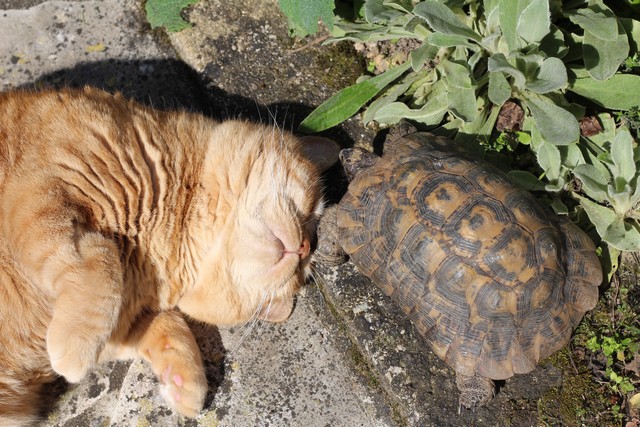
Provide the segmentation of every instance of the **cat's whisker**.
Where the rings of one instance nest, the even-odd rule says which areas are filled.
[[[246,329],[252,327],[249,323],[255,322],[264,304],[266,297],[264,294],[262,298],[257,307],[249,318],[244,322],[238,325],[234,326],[235,330],[231,334],[225,341],[229,341],[231,343],[229,348],[235,349],[236,343],[242,339],[235,340],[238,336],[242,336],[246,333]],[[215,347],[212,351],[217,353],[225,350],[230,353],[230,349],[226,348],[223,342],[219,346]]]
[[[275,291],[271,291],[269,294],[269,301],[267,306],[265,310],[265,317],[268,317],[272,308],[274,299],[275,299]],[[260,337],[262,334],[265,328],[266,324],[266,322],[259,322],[258,326],[256,328],[255,333],[256,337]],[[265,297],[267,293],[265,291]]]
[[[241,335],[228,351],[229,354],[233,354],[239,349],[241,345],[254,328],[256,324],[259,320],[259,314],[263,309],[265,303],[267,299],[267,292],[265,291],[262,296],[257,308],[247,322],[245,322],[241,328],[237,332],[234,336],[242,331]],[[266,309],[269,310],[270,306]]]
[[[309,277],[314,283],[318,290],[319,295],[317,299],[322,307],[326,307],[327,303],[325,299],[325,295],[323,291],[327,286],[327,284],[322,274],[318,271],[314,265],[311,265],[309,269]]]

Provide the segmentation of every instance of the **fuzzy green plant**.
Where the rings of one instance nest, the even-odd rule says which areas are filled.
[[[418,47],[409,53],[407,61],[376,76],[364,76],[355,84],[337,93],[311,113],[299,127],[304,132],[317,132],[336,125],[363,109],[362,122],[387,126],[408,119],[433,132],[446,134],[467,147],[486,145],[506,147],[504,137],[495,130],[498,116],[507,102],[521,107],[524,116],[515,140],[530,147],[542,172],[512,171],[513,178],[528,189],[549,191],[552,207],[559,213],[576,215],[584,211],[602,239],[609,247],[607,252],[613,260],[620,251],[640,250],[640,192],[637,144],[628,128],[637,133],[637,121],[640,104],[640,77],[637,65],[640,24],[637,11],[630,3],[576,0],[563,2],[556,0],[366,0],[353,3],[355,10],[347,20],[336,6],[330,42],[348,40],[360,42],[395,41],[406,37],[418,41]],[[599,127],[598,132],[581,135],[580,120],[588,113],[594,115]]]

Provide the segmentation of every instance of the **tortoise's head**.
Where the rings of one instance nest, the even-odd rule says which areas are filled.
[[[380,157],[375,154],[360,148],[354,148],[342,149],[339,154],[339,158],[349,181],[352,181],[357,174],[373,165]]]

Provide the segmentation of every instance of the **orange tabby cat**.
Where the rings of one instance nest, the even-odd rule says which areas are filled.
[[[200,116],[178,112],[159,112],[95,89],[0,93],[0,425],[14,426],[31,423],[37,413],[40,387],[58,374],[78,383],[97,363],[111,359],[145,358],[161,380],[161,392],[170,407],[187,416],[195,416],[202,409],[207,387],[201,356],[194,338],[181,313],[211,324],[235,324],[256,317],[271,321],[284,321],[292,311],[294,295],[303,282],[322,202],[317,167],[308,160],[298,139],[273,128],[237,121],[219,123]]]

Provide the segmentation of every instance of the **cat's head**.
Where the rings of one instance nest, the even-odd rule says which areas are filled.
[[[186,294],[180,304],[181,309],[195,318],[217,324],[234,324],[255,317],[271,321],[281,321],[287,319],[293,308],[293,297],[302,285],[308,272],[312,251],[315,246],[315,232],[323,207],[320,177],[320,170],[337,157],[337,146],[327,141],[308,140],[304,141],[278,129],[231,120],[218,126],[204,166],[203,183],[208,199],[208,211],[213,224],[211,240],[205,253],[198,280],[193,290]]]

